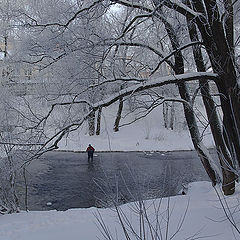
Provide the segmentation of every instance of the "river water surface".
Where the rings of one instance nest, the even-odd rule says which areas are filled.
[[[140,199],[156,198],[175,195],[178,194],[184,184],[194,181],[209,180],[195,151],[178,151],[174,152],[96,152],[93,163],[88,163],[86,153],[62,152],[52,152],[47,154],[41,159],[34,163],[30,167],[28,177],[28,206],[30,210],[48,210],[53,209],[62,210],[66,210],[70,208],[105,207],[116,203],[119,204]],[[23,191],[21,198],[22,209],[23,207]]]

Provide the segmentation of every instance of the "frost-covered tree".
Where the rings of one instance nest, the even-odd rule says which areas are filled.
[[[104,87],[95,87],[103,78],[101,67],[102,61],[104,57],[104,46],[94,46],[95,42],[103,38],[102,13],[104,9],[98,8],[94,10],[89,9],[80,14],[81,8],[84,3],[72,1],[43,1],[29,4],[29,11],[24,14],[25,18],[24,26],[26,27],[22,34],[19,43],[17,55],[19,61],[24,62],[38,71],[37,75],[37,81],[46,86],[46,90],[39,94],[49,99],[54,99],[52,103],[59,103],[66,100],[70,101],[85,100],[85,104],[73,107],[69,111],[67,106],[62,106],[61,112],[62,116],[62,123],[56,128],[61,129],[63,124],[66,124],[79,118],[83,114],[91,110],[91,104],[101,99],[104,94]],[[89,132],[92,136],[95,132],[95,110],[91,114],[88,118]],[[48,95],[53,97],[46,97]]]
[[[184,74],[184,49],[189,38],[192,43],[196,42],[194,52],[196,63],[196,67],[200,70],[199,65],[200,58],[196,54],[196,49],[197,45],[203,45],[205,49],[204,53],[210,61],[210,67],[218,76],[218,80],[215,81],[220,94],[221,108],[223,114],[222,127],[215,111],[216,105],[205,97],[204,101],[218,151],[223,174],[223,189],[226,195],[234,193],[234,184],[235,174],[239,164],[239,110],[239,102],[238,69],[235,58],[234,31],[234,26],[233,22],[234,18],[238,13],[238,3],[230,1],[218,2],[220,1],[192,1],[178,2],[169,0],[161,1],[141,1],[135,2],[118,0],[120,1],[112,1],[128,8],[135,8],[143,12],[135,15],[124,33],[126,35],[129,29],[138,27],[138,20],[149,19],[153,18],[153,21],[161,22],[164,26],[170,42],[169,46],[172,52],[171,56],[174,56],[174,64],[173,69],[176,74]],[[213,170],[209,157],[202,145],[194,118],[194,113],[185,105],[185,113],[189,129],[192,134],[192,140],[202,159],[205,166],[214,183],[216,180],[216,175]],[[179,90],[181,97],[186,102],[191,103],[191,99],[187,91],[185,84],[179,83]],[[121,45],[128,45],[150,49],[150,44],[136,43],[119,43],[119,37],[116,44]],[[207,94],[207,86],[204,90],[204,84],[202,81],[200,86],[203,96]],[[187,22],[192,23],[196,28],[195,33],[191,26],[187,34]],[[200,71],[207,71],[205,65]],[[161,60],[154,71],[161,65]],[[155,48],[152,48],[153,52],[157,52]]]
[[[240,26],[233,22],[239,14],[239,1],[194,0],[182,1],[162,0],[137,1],[123,0],[61,1],[61,5],[52,0],[47,3],[43,0],[31,6],[25,20],[28,28],[24,33],[25,39],[24,43],[25,61],[37,67],[45,78],[49,77],[51,83],[55,82],[54,89],[58,97],[53,101],[48,113],[40,119],[37,126],[49,123],[49,118],[58,108],[67,113],[60,122],[53,135],[46,143],[47,149],[54,149],[65,134],[76,129],[87,119],[92,119],[96,111],[128,96],[138,96],[140,92],[154,90],[156,94],[153,100],[155,106],[171,101],[182,103],[188,127],[195,148],[214,185],[223,176],[223,189],[225,194],[233,194],[235,187],[235,182],[240,160],[240,144],[239,131],[240,127],[239,100],[239,87],[238,83],[239,69],[236,63],[237,49],[239,38],[234,35],[234,29]],[[200,89],[208,118],[219,155],[222,173],[219,173],[202,141],[194,108],[194,102]],[[118,7],[118,11],[130,12],[123,25],[117,17],[111,19],[112,23],[104,21],[104,17],[108,16],[113,6]],[[171,84],[176,84],[180,95],[174,98],[162,96],[158,92],[159,88]],[[217,87],[221,113],[218,117],[216,99],[212,98],[210,89],[207,82],[214,81]],[[186,82],[199,80],[199,86],[192,95]],[[160,70],[167,65],[170,72],[164,76]],[[128,82],[128,87],[115,91],[115,87],[121,85]],[[100,89],[105,91],[99,97]],[[105,26],[107,30],[104,34],[102,30]],[[116,61],[115,56],[122,61]],[[125,76],[121,73],[124,68]],[[155,95],[148,92],[150,97]],[[114,28],[121,30],[114,32]],[[67,93],[65,98],[63,93]],[[111,24],[113,29],[109,28]]]

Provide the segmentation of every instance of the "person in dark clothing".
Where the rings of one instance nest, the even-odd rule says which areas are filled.
[[[88,162],[93,161],[93,155],[95,150],[91,145],[90,143],[89,145],[86,151],[87,151],[88,155]]]

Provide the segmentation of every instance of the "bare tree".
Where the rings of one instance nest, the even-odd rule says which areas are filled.
[[[68,59],[82,70],[72,71],[70,75],[64,75],[63,80],[67,76],[68,80],[74,79],[74,84],[68,84],[77,92],[67,99],[60,98],[52,106],[46,116],[39,119],[37,126],[49,123],[49,116],[55,112],[57,108],[73,109],[75,105],[88,106],[84,116],[80,113],[73,118],[68,115],[55,134],[46,141],[45,145],[54,150],[65,133],[76,130],[87,118],[91,124],[91,134],[95,133],[95,120],[90,121],[96,111],[100,108],[105,107],[130,95],[136,95],[141,91],[173,83],[177,85],[181,99],[175,99],[183,104],[184,111],[189,131],[194,145],[205,168],[214,184],[221,178],[208,152],[204,146],[193,107],[195,96],[191,96],[186,83],[193,80],[199,80],[201,93],[222,166],[223,188],[225,194],[233,194],[235,177],[232,169],[238,169],[240,154],[239,145],[240,141],[239,134],[240,121],[239,106],[239,87],[237,83],[239,73],[235,62],[234,29],[234,8],[236,2],[227,1],[221,2],[213,0],[191,1],[178,2],[169,0],[159,1],[98,0],[85,2],[80,5],[72,5],[69,12],[62,18],[47,19],[47,16],[26,15],[28,25],[34,33],[40,33],[41,41],[33,44],[28,62],[43,69],[52,66],[60,69]],[[96,26],[101,15],[107,15],[111,9],[111,4],[118,4],[132,12],[120,34],[102,37],[100,29],[96,27],[90,31],[87,37],[83,33],[85,28],[81,25],[84,21],[91,26]],[[114,76],[105,72],[111,53],[116,49],[127,49],[133,53],[131,61],[136,63],[140,59],[145,66],[150,65],[148,69],[152,69],[146,78],[139,77],[132,68],[127,77],[115,72]],[[95,90],[100,86],[107,86],[106,89],[113,89],[114,84],[125,82],[131,83],[131,87],[127,87],[121,90],[116,95],[106,94],[110,97],[99,102],[99,98],[88,98],[89,91],[92,97],[96,94]],[[206,80],[214,80],[218,89],[221,106],[222,118],[217,117],[216,105],[213,101]],[[175,74],[162,78],[159,73],[159,68],[164,64],[168,64]],[[195,65],[189,62],[189,50],[193,47],[192,55],[195,59]],[[99,59],[99,61],[80,61],[79,56],[89,59]],[[102,79],[95,81],[94,73],[100,72]],[[206,62],[208,62],[208,69],[212,69],[214,74],[207,73]],[[46,44],[42,44],[43,39],[48,39],[52,40]],[[92,73],[88,74],[82,74],[86,69]],[[191,69],[192,73],[185,73],[185,69]],[[144,58],[145,55],[150,56],[151,60]],[[54,8],[58,12],[63,9]],[[201,45],[205,50],[201,53]],[[128,58],[122,54],[123,59]],[[63,68],[68,70],[73,68]],[[67,95],[71,95],[69,90]],[[164,97],[160,98],[164,102]],[[61,71],[65,73],[70,71]]]
[[[225,143],[222,144],[221,154],[223,154],[226,142],[231,155],[231,159],[225,154],[225,158],[227,157],[229,166],[222,166],[224,179],[223,187],[225,194],[232,194],[234,191],[234,175],[231,171],[231,168],[234,164],[234,158],[238,156],[239,144],[238,123],[239,113],[236,111],[234,106],[238,106],[238,101],[236,95],[238,95],[237,74],[234,61],[233,30],[233,5],[231,1],[227,2],[220,7],[216,1],[203,1],[191,1],[189,6],[170,1],[154,1],[155,5],[155,17],[160,19],[167,27],[169,38],[175,51],[175,63],[179,69],[175,69],[181,72],[183,68],[183,61],[179,50],[179,45],[177,40],[177,36],[170,24],[160,10],[164,5],[176,13],[176,17],[178,13],[192,18],[192,20],[196,25],[201,34],[201,36],[213,69],[219,76],[221,80],[217,82],[217,86],[220,93],[220,97],[223,114],[223,133],[225,137]],[[149,3],[133,3],[119,0],[121,1],[113,1],[125,6],[140,9],[150,14],[154,12]],[[190,98],[186,96],[186,87],[184,90],[183,85],[180,88],[180,94],[185,100]],[[196,149],[198,149],[201,141],[197,141],[198,143],[194,144]],[[215,131],[215,136],[219,130],[215,128],[215,130],[212,127],[212,131]],[[210,117],[210,111],[215,108],[213,106],[208,113],[208,117]],[[219,53],[224,50],[224,54],[220,56]],[[138,16],[135,18],[147,17],[143,15],[142,16]],[[189,122],[189,126],[196,125]],[[218,9],[224,9],[223,13]],[[220,18],[222,14],[224,20]],[[214,122],[212,118],[208,120]],[[227,81],[226,79],[231,79],[231,81]],[[201,150],[200,156],[203,155]],[[218,138],[222,140],[222,136]],[[211,112],[211,117],[214,116]],[[221,155],[220,159],[220,163],[222,158]],[[194,116],[189,118],[194,118]]]

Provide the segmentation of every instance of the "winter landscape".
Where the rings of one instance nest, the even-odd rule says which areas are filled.
[[[2,0],[0,6],[0,223],[0,240],[53,240],[134,239],[143,240],[200,239],[229,240],[240,239],[240,192],[239,188],[240,144],[240,91],[239,87],[240,65],[240,2],[229,0],[64,0]]]

